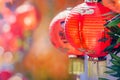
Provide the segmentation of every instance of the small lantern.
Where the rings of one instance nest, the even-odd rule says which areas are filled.
[[[36,7],[33,5],[29,3],[25,3],[17,7],[15,11],[15,15],[16,19],[15,20],[11,25],[11,30],[14,34],[19,35],[23,35],[24,31],[32,31],[36,28],[38,24],[40,19],[40,15],[38,15],[38,11]]]
[[[104,52],[103,51],[106,47],[110,45],[110,39],[108,35],[107,36],[108,29],[107,31],[103,25],[105,24],[106,20],[111,18],[112,17],[112,13],[109,9],[105,7],[100,3],[99,3],[95,0],[89,0],[89,1],[87,0],[87,1],[81,4],[76,6],[76,7],[72,9],[70,14],[68,16],[66,20],[65,29],[66,37],[67,39],[71,44],[73,46],[78,50],[82,52],[86,53],[91,57],[102,57],[108,55]]]
[[[50,39],[53,45],[58,49],[63,52],[67,53],[68,54],[78,55],[82,55],[84,54],[80,52],[73,47],[71,45],[66,39],[65,32],[64,31],[65,25],[64,27],[65,23],[65,20],[68,15],[70,12],[70,8],[67,10],[65,10],[61,12],[57,15],[56,14],[55,18],[51,21],[49,29]]]

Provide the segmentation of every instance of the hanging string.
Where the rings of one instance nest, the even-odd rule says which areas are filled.
[[[97,75],[99,78],[99,61],[96,62],[97,66]]]
[[[90,80],[96,80],[96,78],[98,78],[99,77],[99,61],[98,61],[99,59],[94,57],[90,57],[91,63],[90,65],[92,65],[90,66],[92,69],[91,71],[92,73],[91,74],[92,74],[92,76]],[[93,66],[95,67],[95,69],[93,69]],[[96,77],[95,77],[96,74]],[[96,66],[96,67],[95,66]],[[95,69],[96,69],[96,70]]]

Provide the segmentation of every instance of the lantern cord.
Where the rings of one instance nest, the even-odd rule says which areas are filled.
[[[99,61],[95,62],[97,63],[97,77],[99,77]]]
[[[91,68],[94,66],[95,68],[95,65],[96,61],[95,63],[92,57],[91,60],[91,65],[90,63],[91,72],[90,70],[91,74],[90,80],[94,80],[95,78],[95,69]]]
[[[95,73],[94,69],[95,71],[95,69],[92,68],[93,65],[96,67],[96,74],[97,73],[95,78],[95,75],[92,75],[92,80],[97,80],[95,79],[99,77],[99,63],[98,58],[91,57],[92,65],[92,67],[91,65],[92,71],[90,72],[94,72],[93,74],[95,74]]]
[[[71,72],[72,76],[74,74],[73,71],[74,63],[73,65],[74,60],[72,58],[71,60],[72,63],[71,70],[72,68]]]

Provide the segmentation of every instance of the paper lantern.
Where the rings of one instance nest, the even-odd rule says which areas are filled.
[[[69,54],[79,55],[83,55],[84,54],[80,52],[70,45],[70,44],[66,39],[66,37],[64,31],[65,25],[64,27],[65,21],[65,20],[67,16],[70,12],[70,10],[66,10],[59,13],[59,14],[55,16],[53,20],[52,20],[49,29],[50,27],[50,32],[49,30],[50,34],[49,32],[50,36],[50,39],[52,43],[55,47],[61,51],[66,53]]]
[[[65,29],[66,36],[68,40],[71,44],[73,46],[80,51],[86,53],[91,57],[101,57],[107,55],[104,51],[103,53],[103,51],[105,47],[109,46],[110,42],[109,36],[107,35],[107,31],[103,25],[104,25],[106,21],[104,21],[112,17],[111,14],[112,14],[110,10],[102,5],[102,4],[95,2],[86,2],[81,4],[76,6],[76,7],[72,9],[70,14],[68,16],[66,20]],[[104,42],[101,42],[102,41]]]
[[[35,28],[38,24],[39,20],[39,17],[38,12],[35,6],[31,4],[24,4],[20,6],[16,9],[16,17],[19,24],[21,24],[21,27],[25,28],[23,29],[26,30],[31,30],[35,29]]]
[[[38,12],[37,8],[33,5],[29,3],[25,3],[20,6],[15,10],[16,20],[12,25],[11,23],[11,30],[14,34],[21,35],[26,31],[31,31],[29,30],[33,31],[38,25],[40,20],[40,14]]]

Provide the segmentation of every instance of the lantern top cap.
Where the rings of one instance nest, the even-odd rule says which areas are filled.
[[[98,0],[84,0],[84,2],[98,2]]]

